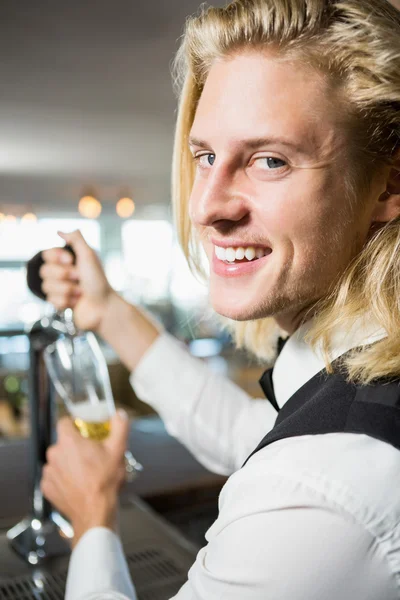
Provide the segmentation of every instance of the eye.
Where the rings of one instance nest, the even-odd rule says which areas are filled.
[[[194,160],[197,162],[200,167],[207,168],[213,165],[216,157],[215,154],[209,153],[205,154],[203,154],[195,156],[194,155]]]
[[[287,163],[283,160],[276,157],[259,157],[261,158],[257,158],[254,162],[258,163],[258,167],[265,170],[274,170],[287,166]]]

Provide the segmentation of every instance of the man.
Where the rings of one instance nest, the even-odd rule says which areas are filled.
[[[188,253],[201,242],[210,261],[210,300],[216,311],[235,322],[236,338],[261,356],[265,351],[271,319],[290,336],[270,373],[262,379],[269,398],[280,411],[277,421],[242,468],[237,448],[250,423],[243,403],[233,419],[219,411],[219,432],[208,432],[207,412],[197,413],[192,433],[207,440],[212,461],[237,468],[221,492],[219,517],[207,533],[208,545],[199,552],[187,582],[176,596],[179,600],[224,598],[237,599],[396,599],[400,592],[400,427],[398,419],[400,365],[398,339],[400,285],[398,251],[400,244],[400,16],[385,0],[286,0],[238,0],[224,9],[209,9],[188,23],[177,63],[183,77],[174,159],[174,197],[176,220],[182,244]],[[46,495],[73,523],[75,534],[66,598],[135,598],[115,530],[116,496],[123,477],[122,460],[128,426],[120,414],[114,418],[110,438],[101,445],[81,439],[68,420],[60,423],[58,444],[50,449],[41,487]],[[47,278],[43,271],[45,291],[60,295],[60,306],[69,292],[80,297],[77,318],[91,305],[85,325],[107,335],[118,326],[117,315],[102,303],[106,281],[98,274],[81,287]],[[129,337],[129,308],[119,304],[124,316],[117,349],[125,363],[135,368],[135,351]],[[181,436],[190,417],[183,397],[170,409],[164,406],[172,430]],[[81,275],[93,255],[77,233],[64,238],[74,246]],[[158,337],[157,331],[144,354],[151,354]]]

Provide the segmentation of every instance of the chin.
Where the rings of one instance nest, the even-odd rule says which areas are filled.
[[[209,299],[210,303],[216,313],[231,320],[240,322],[275,317],[297,305],[293,298],[289,298],[283,295],[273,288],[266,290],[264,286],[253,289],[250,285],[244,286],[239,289],[234,285],[234,282],[227,286],[221,286],[218,281],[216,285],[210,278]]]
[[[211,291],[210,296],[210,302],[215,312],[222,316],[235,321],[247,321],[265,317],[266,316],[271,316],[264,314],[264,310],[260,310],[260,307],[255,300],[253,303],[249,298],[243,299],[235,298],[235,295],[221,294],[213,294]]]
[[[231,320],[240,322],[243,321],[247,321],[255,318],[249,313],[245,311],[240,311],[233,309],[228,309],[225,307],[221,307],[213,305],[214,311],[221,316],[227,318]]]

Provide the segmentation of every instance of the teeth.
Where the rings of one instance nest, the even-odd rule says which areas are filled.
[[[215,253],[218,259],[221,260],[225,260],[225,249],[217,246],[215,246]]]
[[[245,256],[249,261],[253,260],[256,256],[256,252],[254,248],[255,247],[247,247],[245,251]]]
[[[237,260],[242,260],[245,258],[250,261],[261,258],[270,252],[269,250],[261,248],[256,249],[251,246],[246,248],[242,247],[235,248],[231,247],[225,248],[215,246],[215,253],[218,259],[226,262],[233,263]]]
[[[245,256],[245,249],[242,247],[240,247],[236,249],[236,260],[243,260],[243,259]]]
[[[225,251],[225,260],[229,262],[234,262],[236,258],[236,251],[232,248],[227,248]]]

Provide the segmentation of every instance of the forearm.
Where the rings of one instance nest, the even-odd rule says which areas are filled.
[[[156,410],[163,420],[169,433],[181,441],[205,467],[217,473],[228,475],[238,468],[273,425],[276,419],[276,410],[264,399],[255,400],[227,378],[212,372],[204,362],[191,356],[187,348],[165,332],[151,347],[131,377],[131,382],[138,396]]]
[[[72,550],[76,547],[82,537],[89,531],[94,528],[101,527],[116,533],[118,529],[117,516],[118,497],[116,493],[106,495],[98,494],[91,504],[91,511],[87,514],[81,512],[78,519],[75,519],[72,523],[74,534],[72,542]]]
[[[111,292],[104,313],[99,326],[96,332],[114,349],[122,362],[130,371],[134,371],[141,358],[154,342],[160,334],[160,329],[144,311],[130,304],[115,292]]]

